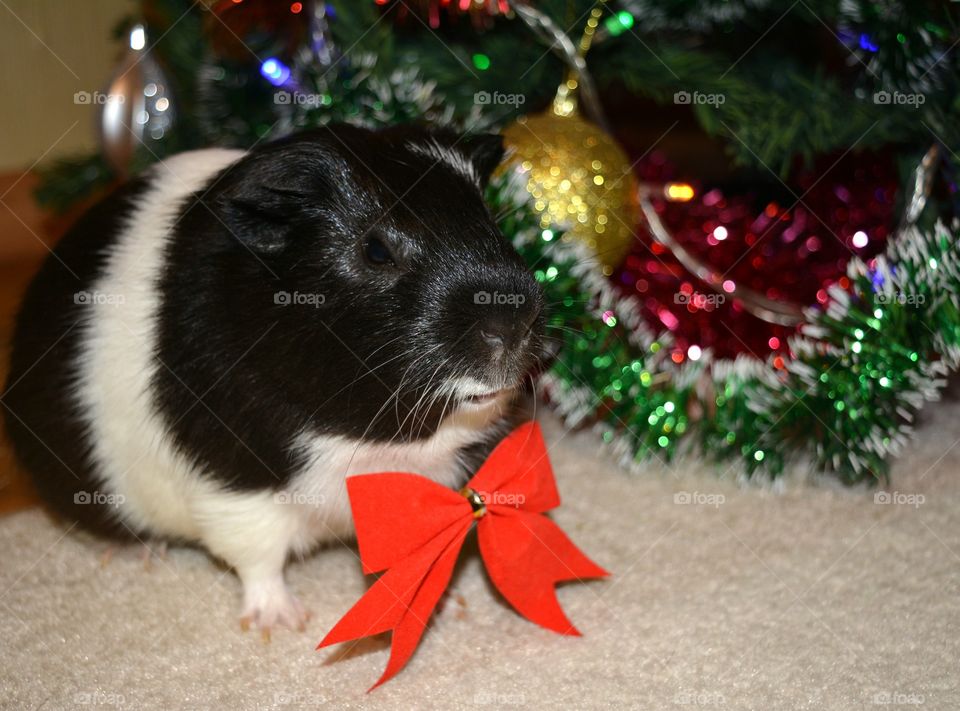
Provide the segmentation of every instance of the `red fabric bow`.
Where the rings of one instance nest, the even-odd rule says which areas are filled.
[[[422,476],[406,473],[380,473],[348,477],[347,483],[364,574],[387,570],[319,643],[318,648],[393,630],[391,654],[385,671],[371,690],[394,676],[410,658],[439,599],[448,585],[457,556],[474,521],[478,521],[479,548],[487,570],[497,589],[523,617],[561,634],[579,635],[559,605],[554,588],[556,582],[606,576],[607,572],[588,559],[543,512],[557,507],[560,502],[540,427],[532,421],[517,428],[497,446],[485,463],[459,494]]]

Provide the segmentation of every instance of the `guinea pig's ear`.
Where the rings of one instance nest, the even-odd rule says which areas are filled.
[[[286,245],[292,230],[291,210],[306,197],[298,193],[264,183],[250,185],[222,200],[221,211],[225,223],[235,237],[254,251],[268,253],[280,251]]]
[[[505,150],[502,137],[498,134],[476,134],[465,137],[458,145],[471,161],[479,180],[481,188],[486,186],[492,173],[502,160]]]
[[[318,209],[319,202],[332,191],[330,172],[335,167],[328,164],[323,155],[311,155],[301,149],[300,155],[251,156],[251,160],[225,187],[218,199],[222,219],[235,237],[255,252],[270,253],[281,251],[291,239],[297,226]]]

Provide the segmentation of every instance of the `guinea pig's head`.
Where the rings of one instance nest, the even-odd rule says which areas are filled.
[[[544,301],[541,289],[514,248],[497,227],[481,196],[488,178],[503,156],[502,139],[492,135],[467,136],[406,126],[374,131],[346,126],[331,126],[254,149],[224,177],[219,199],[224,224],[256,262],[271,290],[253,289],[266,305],[277,325],[268,336],[293,397],[303,398],[305,407],[316,407],[317,425],[329,431],[376,440],[417,438],[431,434],[446,416],[500,407],[538,364],[543,352]]]

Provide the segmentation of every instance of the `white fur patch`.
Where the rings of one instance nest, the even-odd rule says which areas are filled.
[[[462,376],[454,380],[450,383],[450,387],[461,399],[476,396],[480,396],[489,394],[494,391],[500,389],[494,387],[489,383],[480,380],[471,376]]]
[[[87,420],[89,439],[97,471],[105,487],[123,503],[116,508],[119,518],[130,526],[169,536],[197,539],[201,532],[192,505],[195,500],[216,494],[214,490],[172,446],[167,432],[150,400],[149,384],[160,365],[155,356],[157,336],[158,282],[171,229],[186,197],[209,181],[211,176],[243,155],[240,151],[210,150],[180,154],[155,166],[150,184],[138,202],[107,261],[105,271],[92,288],[94,296],[84,308],[76,396]]]
[[[456,149],[444,146],[433,139],[422,143],[407,143],[406,147],[413,152],[438,162],[445,163],[466,177],[478,186],[480,182],[473,164],[464,154]]]

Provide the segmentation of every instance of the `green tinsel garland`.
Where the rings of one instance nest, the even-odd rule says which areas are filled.
[[[551,230],[543,231],[522,186],[510,177],[495,180],[487,196],[505,234],[511,236],[545,290],[550,309],[547,334],[561,342],[557,362],[542,379],[545,392],[569,425],[593,424],[629,464],[652,457],[669,461],[684,451],[699,451],[715,459],[741,462],[745,472],[779,475],[788,461],[807,455],[817,467],[849,483],[887,478],[889,458],[897,453],[911,431],[911,421],[924,402],[936,399],[946,374],[960,363],[960,257],[955,236],[940,223],[930,232],[914,227],[899,233],[872,269],[856,258],[848,266],[849,290],[833,286],[826,310],[810,309],[802,333],[789,341],[791,356],[778,365],[749,356],[712,362],[709,351],[699,361],[677,366],[668,357],[669,334],[652,334],[644,325],[634,300],[617,295],[590,255]]]

